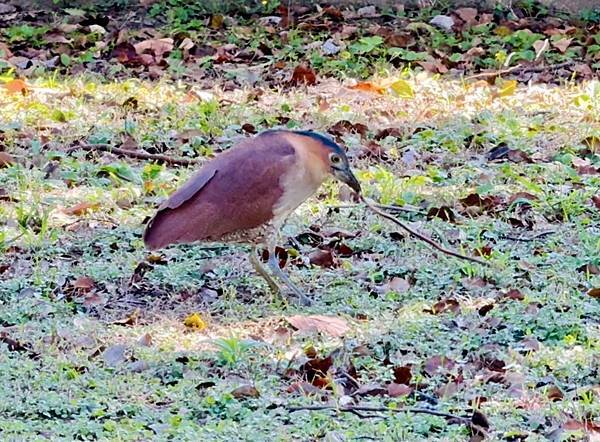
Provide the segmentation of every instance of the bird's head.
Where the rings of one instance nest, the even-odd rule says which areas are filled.
[[[327,162],[328,171],[339,181],[346,184],[356,192],[361,194],[361,187],[359,182],[351,170],[347,156],[343,148],[341,147],[328,137],[319,133],[310,131],[296,131],[297,134],[306,136],[311,138],[315,141],[319,143],[319,148],[323,150],[322,159]]]

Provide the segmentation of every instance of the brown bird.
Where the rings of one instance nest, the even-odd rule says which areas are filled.
[[[147,248],[154,250],[176,243],[208,242],[247,243],[253,246],[250,258],[251,263],[275,293],[280,292],[279,287],[257,258],[257,247],[263,244],[269,252],[268,265],[274,275],[285,283],[303,303],[309,303],[308,298],[294,285],[280,268],[275,253],[275,248],[280,228],[291,213],[317,190],[330,175],[348,185],[359,194],[362,189],[350,168],[348,160],[343,149],[326,136],[310,131],[269,130],[240,143],[206,163],[192,178],[160,205],[157,212],[147,225],[143,238]]]

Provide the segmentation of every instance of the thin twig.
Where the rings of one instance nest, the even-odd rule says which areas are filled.
[[[485,78],[504,75],[516,71],[524,73],[528,73],[543,72],[547,70],[553,70],[558,69],[572,65],[575,62],[571,61],[565,61],[565,62],[544,66],[530,66],[518,65],[505,69],[489,72],[484,72],[467,77],[466,79],[469,80],[480,78]]]
[[[550,235],[558,232],[554,230],[549,230],[551,231],[547,231],[541,232],[530,237],[516,237],[509,235],[503,234],[505,235],[501,235],[501,238],[515,241],[526,242],[531,242],[548,235]]]
[[[422,408],[405,408],[393,409],[385,407],[355,406],[339,407],[323,405],[316,405],[312,406],[288,406],[284,407],[291,412],[306,410],[311,411],[317,411],[328,410],[353,413],[360,412],[387,412],[402,413],[425,414],[443,417],[449,419],[454,419],[465,424],[470,424],[470,418],[455,415],[448,413]]]
[[[102,151],[133,158],[157,161],[172,165],[179,165],[186,166],[198,164],[198,160],[176,157],[172,157],[161,154],[153,154],[142,151],[118,148],[108,144],[79,144],[69,148],[67,151],[68,154],[78,150],[95,151]]]
[[[372,204],[376,207],[393,211],[404,212],[414,213],[426,215],[424,214],[426,213],[416,207],[408,206],[386,205],[377,203]],[[354,204],[348,204],[346,205],[342,205],[330,206],[336,209],[342,209],[355,208],[358,206]]]
[[[489,266],[489,263],[473,257],[464,255],[452,250],[444,248],[432,239],[416,231],[393,216],[377,208],[362,195],[360,197],[367,207],[379,215],[393,222],[409,233],[412,236],[425,242],[437,250],[447,255],[461,259],[477,263],[485,266]]]

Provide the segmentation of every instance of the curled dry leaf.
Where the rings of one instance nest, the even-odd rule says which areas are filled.
[[[561,390],[561,389],[554,385],[552,385],[548,387],[546,395],[551,401],[559,401],[563,399],[564,398],[564,394]]]
[[[82,276],[78,278],[73,282],[73,288],[83,291],[83,292],[87,292],[91,290],[95,287],[95,283],[93,279],[89,277],[85,276]]]
[[[88,212],[96,210],[100,207],[98,203],[85,202],[81,202],[71,207],[63,209],[63,213],[70,215],[81,216]]]
[[[258,391],[254,386],[250,385],[242,385],[233,390],[231,393],[232,396],[238,399],[247,398],[251,397],[252,398],[258,398],[260,395]]]
[[[587,294],[592,297],[595,298],[600,298],[600,288],[593,288],[589,290]]]
[[[295,328],[301,331],[306,331],[315,330],[319,332],[325,333],[335,337],[342,337],[350,328],[346,320],[342,318],[322,315],[312,315],[308,316],[296,315],[295,316],[287,317],[286,320]]]
[[[172,51],[174,46],[174,42],[172,38],[161,38],[159,39],[151,39],[137,43],[138,44],[133,45],[135,50],[138,55],[140,55],[146,52],[152,52],[157,59],[161,59],[165,53]]]
[[[460,306],[457,300],[451,298],[447,298],[437,302],[429,309],[424,310],[425,312],[437,315],[438,314],[442,314],[447,312],[458,313],[460,310]]]
[[[331,250],[323,250],[319,249],[314,251],[309,254],[309,260],[311,264],[321,267],[325,267],[330,268],[335,266],[335,259]]]
[[[384,94],[385,92],[385,87],[383,87],[372,82],[359,82],[355,85],[350,87],[350,89],[380,94]]]
[[[560,51],[561,53],[565,53],[567,49],[570,45],[573,39],[571,38],[565,38],[551,43],[553,47],[554,47]]]
[[[309,85],[315,85],[317,82],[316,73],[309,67],[302,64],[297,66],[294,70],[291,78],[289,82],[290,86],[297,86],[302,84]]]

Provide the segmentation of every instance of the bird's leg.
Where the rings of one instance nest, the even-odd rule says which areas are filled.
[[[286,284],[289,288],[300,300],[303,305],[310,305],[311,301],[289,278],[287,274],[280,268],[275,249],[275,243],[269,243],[269,254],[268,265],[271,270],[273,274]]]
[[[251,263],[254,268],[258,274],[264,278],[273,294],[279,294],[281,291],[279,286],[269,274],[264,267],[260,261],[258,257],[258,250],[257,246],[253,246],[249,258]]]

